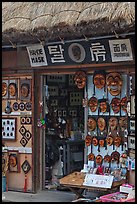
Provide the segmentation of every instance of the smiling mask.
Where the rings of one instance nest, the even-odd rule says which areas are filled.
[[[113,72],[114,73],[109,73],[106,78],[106,82],[109,93],[113,96],[116,96],[120,94],[121,93],[122,83],[123,83],[121,75],[119,73]]]

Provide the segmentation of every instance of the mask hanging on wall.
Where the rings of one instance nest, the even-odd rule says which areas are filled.
[[[112,72],[112,73],[107,74],[106,78],[106,82],[107,88],[109,92],[112,96],[116,96],[120,94],[121,92],[123,82],[121,74],[120,74],[116,72]]]
[[[112,109],[115,114],[120,112],[121,104],[121,103],[120,99],[115,97],[115,98],[112,99],[111,104]]]
[[[101,89],[104,87],[105,87],[106,83],[106,75],[104,71],[95,71],[93,77],[93,83],[96,88]]]
[[[74,78],[74,82],[76,86],[80,89],[83,89],[86,85],[87,76],[85,72],[83,71],[79,71],[75,73]]]
[[[127,112],[127,97],[123,97],[121,100],[121,108],[126,114]]]
[[[96,97],[91,97],[88,102],[88,105],[91,111],[91,112],[95,112],[97,109],[98,105],[98,101]]]

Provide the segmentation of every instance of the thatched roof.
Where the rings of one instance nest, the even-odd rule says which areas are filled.
[[[135,2],[2,2],[2,44],[9,44],[10,41],[17,44],[26,43],[32,43],[40,41],[58,41],[62,38],[67,39],[83,38],[83,36],[90,37],[106,35],[117,33],[130,32],[135,30]]]

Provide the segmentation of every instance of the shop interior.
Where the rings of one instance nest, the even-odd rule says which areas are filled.
[[[42,116],[45,121],[45,129],[44,127],[45,140],[45,186],[52,184],[56,184],[59,178],[68,174],[74,171],[78,171],[83,168],[84,160],[84,149],[85,143],[83,139],[84,133],[84,109],[82,105],[82,100],[84,97],[84,89],[79,89],[74,83],[74,74],[61,74],[59,75],[47,75],[43,76],[43,105]]]

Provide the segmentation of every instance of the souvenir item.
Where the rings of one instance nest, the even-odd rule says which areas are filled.
[[[26,159],[21,166],[24,173],[26,174],[30,171],[31,167],[28,161]]]
[[[115,152],[112,152],[111,156],[111,160],[112,162],[116,161],[116,163],[119,163],[120,155],[121,154],[117,151],[113,151]]]
[[[24,136],[23,136],[20,141],[21,144],[24,148],[26,146],[28,142]]]
[[[28,111],[32,110],[32,103],[30,102],[26,102],[25,107],[26,110]]]
[[[86,81],[87,77],[85,72],[83,71],[79,71],[75,73],[74,80],[75,84],[79,89],[83,89],[85,87],[86,83]]]
[[[98,101],[96,97],[91,97],[88,102],[88,105],[91,111],[94,112],[97,110],[98,105]]]
[[[9,171],[12,172],[19,172],[19,155],[18,151],[15,151],[9,150]]]
[[[93,76],[93,82],[96,88],[101,89],[104,87],[105,87],[106,81],[105,76],[105,72],[99,71],[95,71],[94,75]]]
[[[14,96],[17,94],[17,85],[15,83],[11,83],[8,85],[8,89],[9,95],[13,97]]]
[[[19,132],[22,134],[20,135],[25,135],[26,131],[26,128],[23,126],[21,126],[19,130]]]
[[[92,141],[92,137],[89,135],[87,135],[85,139],[85,142],[86,146],[90,146]]]
[[[93,137],[92,140],[92,144],[95,146],[99,145],[98,144],[98,139],[95,137]]]
[[[122,153],[121,157],[120,155],[120,160],[119,160],[122,168],[126,168],[126,163],[128,159],[127,154],[126,153]]]
[[[95,130],[96,126],[96,120],[93,118],[89,118],[87,122],[87,125],[90,131],[91,131]]]
[[[127,117],[120,117],[119,120],[119,125],[122,131],[126,130],[127,128]]]
[[[107,99],[103,98],[104,99],[100,99],[98,100],[99,106],[99,112],[106,113],[104,112],[109,112],[109,105]]]
[[[113,144],[113,138],[110,134],[108,137],[107,135],[106,142],[109,147],[110,146]]]
[[[21,95],[26,98],[27,97],[28,97],[30,91],[30,87],[28,83],[23,83],[21,86]]]
[[[28,129],[25,133],[24,137],[25,137],[27,141],[29,141],[32,135],[31,134],[29,130]]]
[[[91,152],[88,156],[88,160],[90,161],[94,161],[95,155],[92,153]]]
[[[96,163],[97,165],[101,165],[103,160],[102,156],[101,155],[97,155],[95,159],[96,159]]]
[[[112,109],[115,114],[119,112],[121,107],[121,103],[120,99],[115,97],[115,98],[112,99],[111,104]]]
[[[111,156],[107,154],[107,155],[104,156],[104,162],[106,162],[110,163],[111,161]]]
[[[127,97],[123,97],[121,100],[121,108],[126,114],[127,112]]]
[[[104,139],[100,139],[99,141],[99,145],[102,147],[104,147],[104,143],[105,143]]]
[[[20,120],[21,124],[31,124],[32,122],[32,117],[27,116],[25,117],[21,117]]]
[[[116,96],[120,94],[121,92],[121,90],[123,82],[121,74],[116,72],[112,72],[112,73],[107,74],[106,78],[106,82],[109,93],[113,96]]]
[[[101,132],[105,129],[106,125],[106,122],[104,118],[103,117],[99,117],[97,121],[97,123],[98,127]]]
[[[25,110],[25,104],[22,102],[20,102],[19,107],[20,110],[23,111]]]
[[[17,139],[16,138],[16,128],[17,118],[2,118],[2,139],[13,140]]]
[[[17,111],[19,109],[19,105],[18,102],[15,102],[14,101],[13,106],[14,111]]]
[[[102,166],[98,166],[97,169],[97,170],[96,174],[101,175],[105,174],[103,172],[103,167]],[[101,161],[101,163],[102,163],[102,162]]]
[[[120,136],[116,136],[115,138],[114,136],[114,145],[117,147],[119,147],[121,143],[121,139],[122,140]]]
[[[7,83],[6,82],[2,82],[2,97],[4,97],[7,93]]]
[[[109,122],[108,120],[109,126],[110,131],[116,130],[118,125],[118,119],[115,117],[110,117]]]
[[[7,101],[7,105],[5,109],[5,113],[10,114],[12,112],[12,108],[10,106],[10,101]]]

